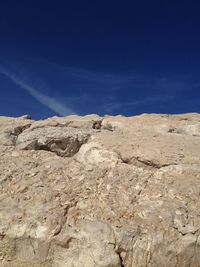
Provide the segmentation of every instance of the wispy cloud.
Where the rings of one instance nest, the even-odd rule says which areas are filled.
[[[105,104],[104,107],[103,107],[106,112],[111,113],[117,110],[127,109],[125,110],[127,110],[131,108],[133,109],[138,107],[140,106],[151,105],[157,102],[163,103],[163,102],[175,99],[175,96],[173,95],[168,95],[166,96],[161,96],[147,97],[143,99],[138,100],[134,100],[125,102],[122,102],[112,101]]]
[[[34,98],[39,102],[53,111],[58,114],[62,116],[70,115],[72,114],[76,114],[76,112],[75,111],[59,102],[58,100],[53,97],[48,96],[42,93],[34,86],[26,82],[21,76],[11,72],[2,66],[0,66],[0,73],[4,75],[17,85],[23,89],[27,92]]]
[[[134,114],[140,112],[145,112],[161,110],[168,112],[170,105],[174,103],[176,99],[180,99],[182,95],[187,88],[191,88],[191,79],[187,77],[170,76],[166,75],[161,76],[153,75],[139,74],[133,71],[127,74],[121,73],[100,73],[94,70],[90,70],[63,65],[41,59],[35,58],[27,61],[17,60],[11,63],[3,62],[0,67],[0,72],[22,88],[31,95],[38,101],[60,115],[76,114],[77,112],[82,115],[90,113],[97,113],[101,115],[106,113],[113,114]],[[45,87],[41,84],[45,81]],[[52,93],[54,97],[49,97]],[[75,107],[76,112],[72,109]],[[35,82],[37,78],[39,82]],[[198,82],[194,85],[198,86]]]

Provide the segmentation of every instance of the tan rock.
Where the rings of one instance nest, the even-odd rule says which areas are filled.
[[[100,117],[96,115],[84,116],[53,117],[46,120],[34,121],[27,115],[17,118],[0,117],[0,267],[124,267],[200,267],[200,261],[200,114],[192,113],[190,114],[175,115],[143,114],[135,117],[111,116]]]

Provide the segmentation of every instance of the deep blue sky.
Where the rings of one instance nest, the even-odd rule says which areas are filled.
[[[74,113],[83,115],[88,113],[133,115],[141,113],[169,113],[200,112],[200,1],[170,0],[136,0],[124,1],[112,0],[91,1],[83,0],[48,1],[26,0],[0,0],[0,115],[17,116],[29,113],[36,119],[56,115],[62,115]]]

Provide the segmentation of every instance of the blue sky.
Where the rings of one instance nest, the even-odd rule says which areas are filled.
[[[109,114],[135,115],[142,113],[169,113],[200,112],[200,15],[200,1],[164,1],[157,0],[123,1],[94,1],[81,0],[67,1],[7,0],[0,3],[0,115],[15,116],[30,114],[36,119],[57,115],[81,114],[96,113],[100,115]]]

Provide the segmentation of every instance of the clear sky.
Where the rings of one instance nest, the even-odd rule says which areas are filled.
[[[200,1],[190,0],[129,0],[105,0],[66,0],[62,1],[40,0],[0,0],[0,115],[15,116],[30,114],[33,118],[37,119],[55,115],[60,115],[96,113],[100,115],[111,114],[135,115],[142,113],[169,113],[200,112]]]

